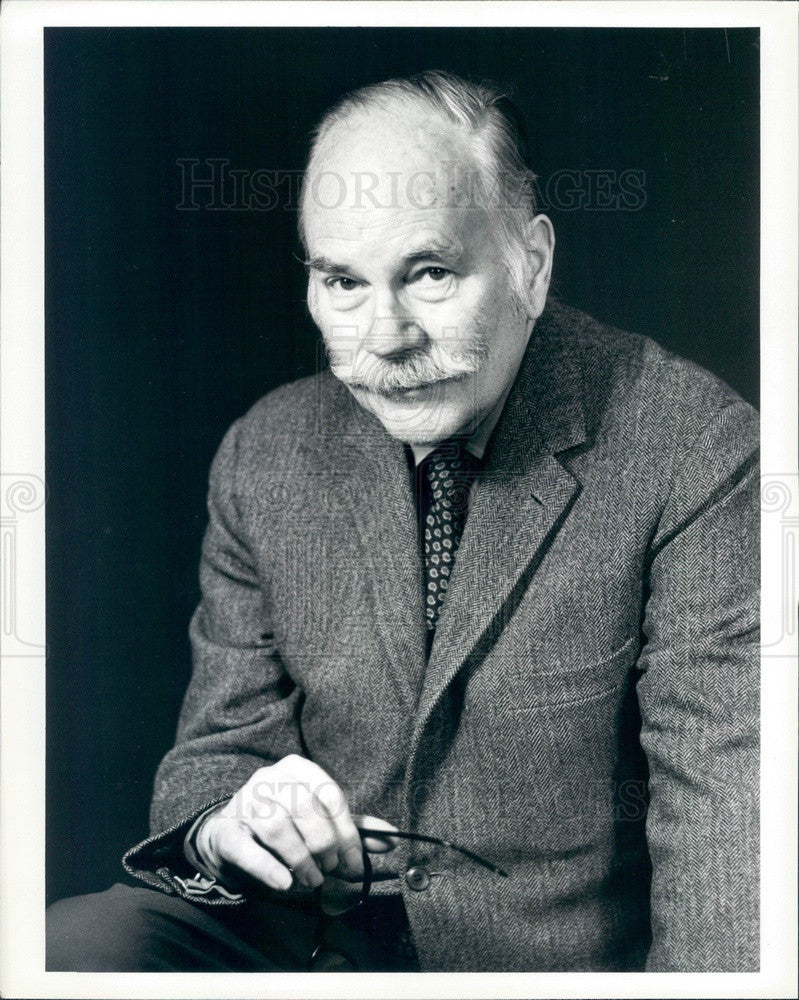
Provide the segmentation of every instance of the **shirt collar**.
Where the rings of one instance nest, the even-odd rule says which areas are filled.
[[[479,460],[483,458],[491,435],[500,417],[511,388],[511,383],[493,408],[476,427],[465,443],[465,448],[475,457]],[[440,445],[437,444],[409,444],[409,448],[411,452],[416,466],[417,466]]]

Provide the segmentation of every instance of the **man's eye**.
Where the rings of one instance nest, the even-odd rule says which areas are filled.
[[[438,267],[429,267],[422,270],[416,274],[414,280],[418,281],[421,280],[428,279],[434,282],[439,282],[441,281],[451,274],[451,272],[444,268]]]
[[[349,292],[356,288],[358,283],[353,279],[343,276],[330,277],[325,279],[325,284],[328,288],[339,291]]]

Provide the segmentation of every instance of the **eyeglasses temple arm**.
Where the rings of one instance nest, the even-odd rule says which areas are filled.
[[[474,862],[503,877],[509,877],[508,873],[498,866],[470,850],[454,843],[433,836],[402,831],[391,831],[360,827],[358,832],[363,836],[373,836],[383,840],[393,837],[401,839],[424,842],[447,847],[467,857]]]

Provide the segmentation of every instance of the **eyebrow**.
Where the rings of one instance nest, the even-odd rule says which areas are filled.
[[[408,264],[423,260],[434,259],[450,265],[456,264],[463,257],[463,248],[458,242],[443,242],[433,241],[411,251],[402,258],[403,264]],[[324,255],[316,255],[303,261],[306,268],[329,274],[352,274],[354,270],[349,265],[337,263]]]
[[[343,272],[350,273],[351,269],[346,265],[336,263],[321,254],[302,261],[306,268],[326,273],[341,273]]]
[[[464,253],[462,245],[456,241],[450,242],[439,242],[435,241],[422,246],[406,255],[404,259],[408,263],[426,259],[435,259],[447,264],[455,264],[463,257]]]

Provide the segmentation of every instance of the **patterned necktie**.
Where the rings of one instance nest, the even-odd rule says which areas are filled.
[[[477,469],[477,461],[465,448],[459,439],[453,439],[444,443],[424,459],[418,470],[419,509],[425,573],[425,609],[429,646],[432,640],[449,583],[467,514],[469,494]]]

